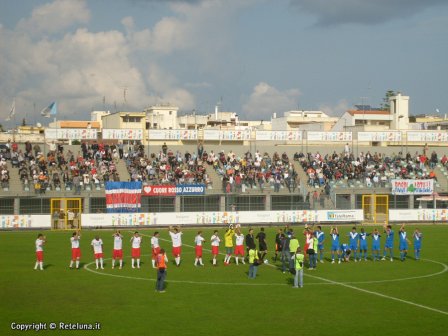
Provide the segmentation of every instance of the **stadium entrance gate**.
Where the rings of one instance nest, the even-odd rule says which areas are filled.
[[[362,206],[364,214],[364,221],[370,223],[376,224],[380,224],[388,223],[389,195],[381,195],[371,194],[369,195],[362,195]]]
[[[81,228],[81,224],[82,202],[81,198],[52,198],[50,201],[50,211],[52,220],[52,224],[51,226],[53,230],[64,230],[79,229]]]

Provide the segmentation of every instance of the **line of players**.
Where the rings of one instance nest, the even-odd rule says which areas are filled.
[[[392,262],[394,259],[394,238],[395,234],[391,225],[384,225],[384,230],[385,240],[382,257],[380,256],[381,244],[381,238],[382,236],[376,227],[371,233],[366,233],[363,227],[358,234],[356,226],[348,234],[349,240],[348,244],[344,243],[340,244],[339,233],[337,227],[331,227],[330,237],[331,243],[331,262],[335,264],[335,259],[336,255],[339,263],[343,261],[349,262],[352,257],[355,262],[368,259],[368,237],[370,236],[372,240],[372,245],[371,249],[372,253],[371,257],[373,261],[384,260],[388,257]],[[411,242],[408,238],[404,223],[400,228],[398,233],[399,239],[399,244],[400,260],[405,262],[408,252],[409,246]],[[413,234],[414,255],[416,260],[420,258],[423,235],[417,227]],[[318,230],[314,233],[316,236],[320,234],[323,235],[319,226]],[[319,248],[321,261],[323,263],[323,257]],[[323,246],[323,239],[322,241],[319,246]]]
[[[340,236],[337,227],[331,227],[330,233],[331,247],[331,262],[335,263],[336,256],[339,264],[342,260],[348,262],[352,257],[355,262],[367,259],[368,244],[367,237],[372,237],[372,261],[385,260],[388,253],[391,261],[393,261],[394,232],[389,224],[383,228],[386,239],[382,259],[380,255],[380,232],[375,228],[372,233],[366,233],[363,227],[358,234],[356,226],[348,233],[349,243],[340,243]],[[231,224],[225,231],[224,238],[225,254],[224,265],[229,265],[233,255],[238,266],[240,258],[241,263],[245,265],[245,256],[248,260],[251,250],[257,251],[260,263],[267,262],[266,255],[268,250],[266,240],[266,235],[262,227],[255,237],[251,227],[245,237],[239,225],[234,228]],[[303,233],[305,237],[305,245],[303,250],[309,257],[309,269],[315,269],[318,256],[320,262],[324,263],[324,252],[325,234],[319,225],[316,230],[306,225]],[[291,228],[287,226],[284,231],[280,228],[275,238],[276,245],[274,261],[276,261],[279,253],[283,262],[283,272],[292,255],[300,245]],[[179,267],[181,261],[182,233],[179,227],[168,227],[172,243],[172,253],[176,266]],[[112,268],[114,268],[117,260],[120,270],[123,266],[123,237],[119,230],[113,234],[114,246],[112,256]],[[132,246],[131,251],[131,268],[140,268],[140,262],[142,238],[139,233],[135,232],[130,241]],[[80,244],[80,231],[75,231],[71,238],[72,257],[69,267],[79,269],[81,255]],[[97,269],[104,269],[103,256],[103,241],[97,234],[91,243]],[[200,230],[194,239],[196,256],[194,266],[205,266],[202,259],[203,251],[203,245],[206,241]],[[404,261],[407,255],[410,242],[407,237],[404,223],[399,229],[399,240],[400,260]],[[43,249],[46,239],[44,235],[40,234],[36,240],[36,260],[35,269],[43,270]],[[221,239],[216,229],[210,239],[212,254],[212,264],[216,267]],[[152,258],[152,267],[157,268],[156,261],[160,252],[159,235],[157,230],[151,238]],[[415,259],[419,261],[423,234],[417,229],[413,232]],[[259,244],[259,250],[256,249],[256,239]],[[244,243],[246,247],[246,256],[244,250]]]

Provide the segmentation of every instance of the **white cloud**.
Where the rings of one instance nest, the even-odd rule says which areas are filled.
[[[181,87],[177,78],[155,63],[150,63],[147,77],[149,90],[153,93],[156,98],[156,103],[161,103],[163,102],[178,105],[182,109],[187,110],[195,108],[195,99],[191,93]]]
[[[340,116],[348,110],[349,110],[350,106],[347,100],[345,99],[341,99],[335,104],[334,105],[330,104],[321,104],[319,107],[320,110],[327,114],[331,116],[339,117]]]
[[[20,20],[13,30],[0,26],[0,95],[0,119],[5,119],[12,97],[17,97],[17,115],[26,108],[28,113],[35,102],[38,109],[57,99],[61,118],[86,118],[91,108],[102,108],[102,99],[106,96],[106,108],[112,109],[115,101],[119,109],[131,109],[140,110],[150,104],[162,102],[169,102],[187,110],[196,107],[195,98],[190,90],[209,87],[208,80],[204,80],[205,74],[219,76],[223,73],[232,76],[224,69],[232,63],[231,55],[222,57],[232,46],[233,37],[238,33],[234,20],[239,9],[252,5],[255,0],[229,2],[224,0],[200,1],[175,1],[168,4],[172,14],[162,17],[151,27],[138,28],[132,17],[123,17],[117,30],[91,32],[86,27],[92,15],[88,6],[90,2],[83,0],[55,0],[46,4],[36,7],[28,17]],[[176,74],[180,70],[183,76],[191,76],[185,85]],[[126,105],[124,105],[123,92],[126,88]],[[173,63],[178,54],[183,58]],[[193,77],[200,72],[202,76]]]
[[[63,31],[74,24],[79,25],[87,20],[90,14],[84,1],[73,1],[58,0],[36,8],[30,18],[22,19],[13,31],[0,26],[0,94],[3,98],[0,102],[0,119],[6,118],[12,98],[17,96],[17,114],[31,114],[30,108],[35,103],[38,110],[54,100],[59,100],[59,118],[86,118],[89,109],[102,107],[102,99],[106,98],[107,108],[114,109],[114,104],[119,109],[141,110],[148,105],[160,102],[170,102],[184,108],[193,108],[196,101],[189,91],[183,88],[176,76],[167,71],[163,71],[156,57],[152,56],[157,50],[154,46],[153,34],[150,29],[137,30],[132,16],[121,19],[125,32],[114,30],[95,33],[81,27],[72,32]],[[135,53],[142,51],[153,59],[152,75],[148,75],[145,66],[135,61]],[[56,28],[60,29],[59,35],[48,38],[45,33],[55,32]],[[54,15],[59,17],[53,20],[49,19]],[[126,102],[124,95],[126,89]]]
[[[54,2],[42,5],[34,9],[30,18],[20,20],[17,26],[18,30],[35,34],[40,33],[56,33],[73,25],[79,23],[87,23],[90,18],[90,13],[85,0],[55,0]]]
[[[346,0],[335,0],[330,5],[328,0],[290,0],[292,5],[298,7],[299,9],[312,14],[317,18],[319,24],[325,26],[352,23],[364,25],[373,25],[398,19],[402,19],[419,13],[431,7],[442,6],[447,4],[446,0]]]
[[[297,108],[298,98],[301,94],[299,89],[290,89],[281,91],[270,85],[264,82],[259,82],[254,88],[252,93],[245,104],[243,106],[243,111],[248,118],[257,119],[269,119],[274,112],[281,115],[283,112]]]

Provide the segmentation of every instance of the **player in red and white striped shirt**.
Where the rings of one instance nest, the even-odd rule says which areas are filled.
[[[73,263],[76,263],[76,269],[79,269],[80,258],[81,256],[80,243],[80,239],[81,237],[78,230],[77,232],[73,232],[72,236],[70,239],[72,256],[69,268],[73,268]]]

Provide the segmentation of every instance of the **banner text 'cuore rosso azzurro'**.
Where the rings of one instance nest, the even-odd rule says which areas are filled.
[[[142,188],[142,196],[168,196],[191,195],[204,195],[206,188],[205,184],[181,184],[177,185],[147,185]]]

